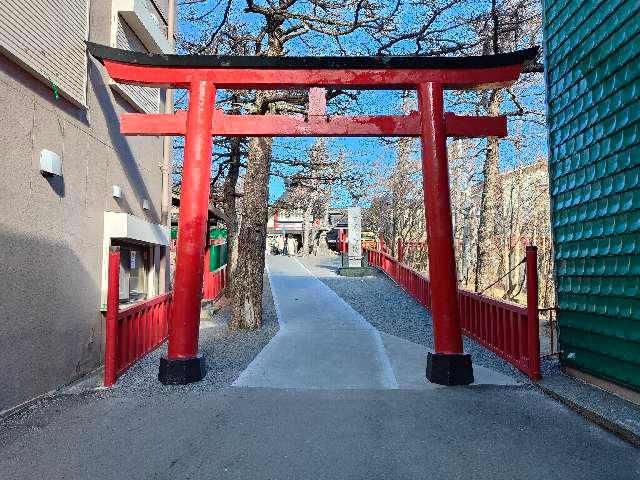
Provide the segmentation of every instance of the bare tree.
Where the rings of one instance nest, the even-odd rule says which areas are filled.
[[[483,54],[498,54],[502,52],[514,50],[520,47],[538,42],[541,37],[541,15],[539,2],[532,0],[491,0],[491,5],[488,11],[480,13],[472,22],[481,46]],[[494,242],[500,237],[500,224],[502,200],[502,187],[500,183],[500,140],[496,137],[488,138],[482,170],[483,182],[482,196],[478,229],[478,236],[476,256],[475,289],[478,291],[486,288],[499,277],[501,266],[501,256],[495,254],[502,247]],[[514,88],[492,90],[481,94],[478,107],[491,116],[499,115],[507,97],[511,101],[514,107],[509,116],[518,116],[537,115],[524,107]]]
[[[181,43],[183,50],[195,53],[282,56],[293,54],[416,54],[435,55],[473,53],[495,53],[519,46],[525,36],[523,23],[535,22],[533,0],[493,0],[487,11],[487,1],[463,0],[396,0],[389,2],[378,0],[275,0],[234,2],[225,0],[203,2],[197,7],[185,6],[184,16],[195,26],[196,34],[183,38]],[[291,176],[288,167],[305,168],[302,161],[273,157],[273,140],[253,138],[237,140],[217,140],[217,149],[214,153],[212,201],[221,203],[229,218],[230,272],[232,304],[231,326],[235,328],[259,328],[261,321],[261,303],[270,175]],[[228,111],[258,115],[268,113],[305,113],[308,101],[306,92],[286,91],[260,91],[256,92],[225,92],[217,103]],[[412,183],[411,175],[419,173],[419,166],[403,160],[397,167],[399,171],[392,182],[404,178],[399,184],[390,186],[395,193],[388,200],[395,205],[390,236],[412,236],[420,228],[419,215],[409,215],[422,210],[421,200],[403,213],[399,210],[412,204],[402,197],[402,183]],[[511,90],[475,100],[475,108],[489,112],[498,111],[505,103],[514,106],[514,114],[526,112],[524,105]],[[485,171],[489,180],[489,192],[496,173],[498,142],[490,140]],[[347,92],[329,91],[326,98],[336,101],[346,97]],[[412,142],[403,140],[396,145],[401,158]],[[352,197],[361,193],[355,181]],[[375,200],[382,206],[387,201],[384,196]],[[529,37],[533,43],[538,39],[535,34]],[[490,224],[485,230],[496,230]]]
[[[348,0],[340,3],[327,0],[281,0],[270,2],[245,1],[244,11],[234,11],[229,0],[218,24],[202,34],[197,41],[185,44],[187,49],[201,53],[223,52],[270,56],[283,56],[289,54],[290,48],[310,47],[305,42],[305,38],[331,40],[339,50],[344,50],[339,40],[358,31],[370,32],[379,30],[384,23],[384,15],[378,13],[386,8],[373,0]],[[263,284],[264,258],[268,209],[268,194],[269,174],[271,169],[273,141],[268,138],[251,138],[248,144],[248,156],[242,202],[243,212],[238,231],[238,257],[231,288],[232,302],[231,328],[260,328],[262,313],[261,295]],[[305,95],[297,92],[259,91],[255,93],[251,111],[255,114],[297,112],[305,102]],[[201,10],[196,20],[206,22],[215,13],[214,8]]]

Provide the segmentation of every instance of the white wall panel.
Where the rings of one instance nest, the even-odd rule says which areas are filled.
[[[136,108],[146,113],[158,113],[159,109],[159,89],[132,85],[116,84],[119,92]],[[123,49],[144,52],[148,50],[122,17],[118,15],[117,20],[117,24],[116,47]]]
[[[88,34],[88,0],[0,0],[0,51],[19,63],[47,84],[55,84],[60,93],[77,104],[86,105],[86,87],[87,75],[85,42]]]

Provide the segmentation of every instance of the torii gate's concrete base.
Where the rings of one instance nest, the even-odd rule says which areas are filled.
[[[370,276],[374,275],[374,269],[370,267],[341,267],[338,271],[339,275],[349,277],[359,277]]]

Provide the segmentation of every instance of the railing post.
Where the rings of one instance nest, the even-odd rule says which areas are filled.
[[[119,284],[120,262],[120,254],[119,247],[110,247],[108,262],[108,277],[107,300],[106,323],[105,330],[104,387],[110,387],[115,383],[117,378],[117,354],[118,350],[117,337],[117,328],[119,305]]]
[[[529,372],[529,377],[533,380],[538,380],[541,378],[540,369],[540,352],[539,329],[538,281],[537,260],[537,246],[526,246],[526,253],[527,301],[527,325]]]

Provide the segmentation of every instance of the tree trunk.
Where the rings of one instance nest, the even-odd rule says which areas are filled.
[[[223,187],[224,211],[227,218],[226,224],[227,228],[227,248],[228,254],[226,275],[227,273],[227,292],[231,292],[237,267],[238,251],[239,217],[236,196],[236,188],[239,175],[241,154],[240,149],[240,138],[231,138],[230,154],[231,162]]]
[[[243,210],[238,239],[238,258],[232,290],[230,329],[259,329],[262,324],[262,296],[268,216],[269,183],[273,138],[250,138],[248,149],[248,162],[244,183]],[[267,19],[267,56],[282,56],[284,52],[283,43],[277,33],[284,22],[284,17],[274,15]],[[265,91],[257,91],[255,101],[256,111],[260,114],[275,113],[274,104],[270,103],[273,92]]]
[[[500,248],[495,244],[498,237],[498,220],[501,214],[501,185],[499,167],[499,139],[495,137],[489,137],[483,171],[484,180],[479,217],[475,289],[481,291],[497,279],[500,260]],[[493,90],[490,96],[488,110],[489,116],[495,116],[499,113],[501,101],[501,90]]]
[[[238,240],[238,250],[243,253],[238,258],[232,289],[231,318],[229,325],[231,329],[257,329],[261,327],[262,321],[262,296],[265,259],[264,255],[266,243],[266,229],[268,218],[268,187],[272,148],[272,138],[252,138],[249,143],[248,163],[244,186],[243,211]]]

